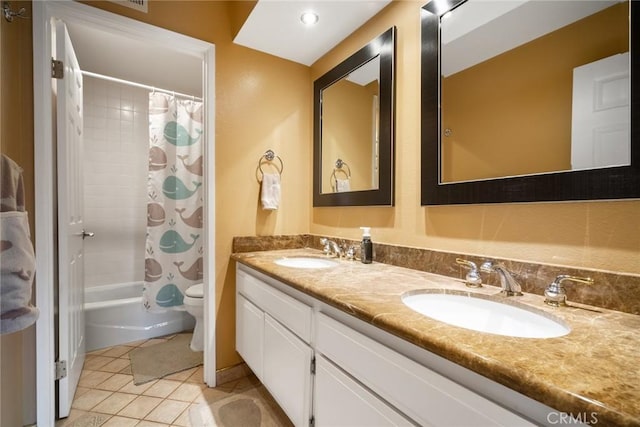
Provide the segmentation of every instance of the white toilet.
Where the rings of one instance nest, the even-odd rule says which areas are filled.
[[[204,347],[204,333],[202,324],[203,322],[203,303],[204,291],[203,284],[201,283],[189,287],[186,291],[183,302],[187,312],[195,318],[195,326],[190,347],[192,351],[203,351]]]

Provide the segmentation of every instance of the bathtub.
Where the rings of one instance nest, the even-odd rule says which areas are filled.
[[[155,313],[147,312],[142,303],[143,282],[134,282],[91,287],[85,289],[85,320],[86,352],[102,348],[175,333],[186,330],[192,330],[195,324],[194,318],[185,311],[169,311],[165,313]]]

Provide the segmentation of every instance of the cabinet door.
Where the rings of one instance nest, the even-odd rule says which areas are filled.
[[[312,352],[311,348],[269,315],[265,313],[264,335],[263,383],[291,420],[297,426],[308,426],[310,418],[311,384],[311,366]]]
[[[314,409],[315,425],[320,426],[332,426],[347,425],[352,427],[387,426],[402,426],[414,425],[389,406],[343,372],[319,354],[316,358],[316,368],[314,402]]]
[[[239,294],[236,294],[236,349],[258,378],[262,381],[263,375],[264,319],[264,313],[258,308]]]
[[[411,419],[422,425],[449,426],[534,426],[529,421],[457,383],[385,346],[336,320],[319,312],[317,326],[316,351],[322,354],[377,395]]]

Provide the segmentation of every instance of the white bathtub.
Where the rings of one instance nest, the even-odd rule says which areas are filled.
[[[169,311],[165,313],[150,313],[143,307],[142,296],[143,282],[135,282],[85,288],[86,352],[102,348],[165,335],[193,329],[196,321],[185,311]]]

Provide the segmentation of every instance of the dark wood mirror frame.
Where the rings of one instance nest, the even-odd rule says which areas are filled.
[[[421,68],[421,205],[471,204],[517,202],[562,201],[640,198],[640,82],[638,78],[640,71],[640,56],[637,51],[640,44],[640,2],[631,1],[630,43],[631,59],[631,166],[562,172],[475,181],[440,184],[440,110],[439,25],[440,15],[457,6],[465,0],[447,0],[445,7],[438,1],[439,10],[435,10],[436,2],[432,1],[421,9],[421,29],[422,33]]]
[[[335,67],[314,82],[314,131],[313,186],[313,207],[332,206],[392,206],[394,202],[394,141],[395,109],[395,38],[396,28],[392,27]],[[322,90],[333,84],[380,54],[379,117],[379,185],[377,189],[336,193],[322,193]]]

